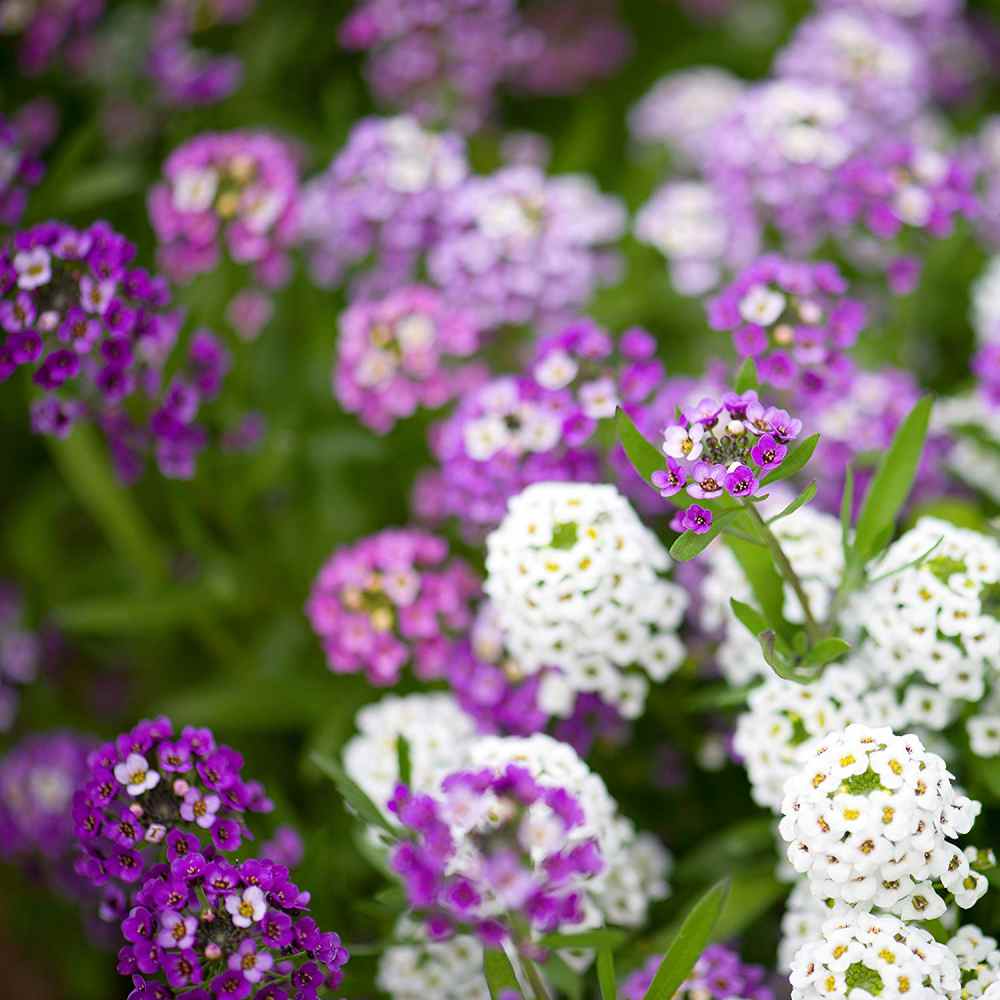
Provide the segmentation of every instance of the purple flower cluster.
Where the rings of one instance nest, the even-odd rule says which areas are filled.
[[[25,621],[24,609],[19,590],[12,584],[0,579],[0,732],[8,731],[13,725],[17,711],[19,698],[17,689],[36,680],[43,659],[44,641],[40,634],[28,628]]]
[[[600,452],[592,440],[599,419],[613,416],[617,405],[630,406],[646,399],[663,377],[662,365],[654,358],[655,340],[639,328],[624,332],[618,342],[590,320],[579,320],[538,341],[531,375],[497,377],[462,396],[453,414],[431,429],[430,445],[439,467],[419,480],[413,503],[418,516],[431,522],[456,516],[470,536],[480,535],[503,519],[508,499],[532,483],[546,481],[592,482],[600,479]]]
[[[852,365],[844,352],[855,343],[866,322],[866,309],[860,301],[845,297],[847,284],[834,264],[826,262],[798,262],[767,254],[750,265],[708,305],[708,319],[714,329],[730,331],[739,356],[755,359],[761,380],[779,389],[793,388],[808,398],[834,389],[851,375]]]
[[[75,865],[78,874],[105,892],[104,914],[107,920],[118,919],[130,893],[148,878],[183,884],[198,877],[209,879],[215,871],[229,867],[221,855],[239,850],[245,840],[253,838],[242,817],[249,812],[267,812],[273,808],[259,783],[242,779],[243,758],[236,750],[217,742],[210,730],[187,727],[176,738],[171,721],[163,717],[142,722],[89,754],[87,779],[73,795],[72,819],[81,850]]]
[[[207,104],[222,100],[237,89],[242,79],[242,64],[236,56],[218,55],[195,47],[191,37],[196,31],[221,25],[230,26],[245,20],[253,10],[256,0],[209,0],[194,6],[186,0],[162,0],[154,19],[147,70],[157,85],[160,100],[165,104],[182,106]]]
[[[160,245],[160,263],[172,279],[183,282],[217,267],[222,243],[235,263],[253,265],[255,278],[267,287],[278,287],[288,279],[290,264],[287,253],[297,234],[299,199],[298,165],[288,143],[264,132],[203,133],[173,151],[163,166],[165,180],[151,188],[148,205],[150,218]]]
[[[0,114],[0,225],[15,226],[20,220],[26,206],[29,191],[39,183],[44,174],[44,165],[39,155],[53,138],[56,129],[57,111],[51,101],[40,99],[26,104],[12,119]]]
[[[780,466],[788,455],[788,444],[802,431],[802,421],[792,417],[784,410],[760,402],[754,390],[740,394],[728,392],[719,399],[709,397],[683,409],[678,420],[664,429],[662,450],[667,457],[667,468],[653,473],[651,482],[664,498],[672,497],[683,489],[689,496],[699,500],[711,500],[726,495],[743,501],[758,493],[763,477]],[[680,513],[674,529],[707,532],[712,524],[712,512],[694,503]]]
[[[675,994],[676,1000],[729,1000],[739,996],[747,1000],[773,1000],[774,992],[765,982],[766,970],[760,966],[744,963],[737,952],[725,945],[715,944],[708,946],[697,961],[691,974]],[[621,993],[623,1000],[643,1000],[664,957],[659,955],[651,957],[643,968],[630,975],[622,984]]]
[[[32,380],[46,394],[32,406],[32,426],[35,432],[64,438],[79,419],[90,418],[106,432],[121,477],[129,483],[139,476],[145,451],[154,450],[161,471],[167,476],[188,477],[193,473],[194,456],[205,444],[204,432],[194,422],[201,401],[215,397],[229,360],[218,340],[205,330],[194,334],[189,345],[186,367],[165,387],[161,386],[163,368],[175,344],[181,322],[180,312],[169,310],[170,294],[166,281],[132,265],[136,247],[102,222],[81,231],[54,221],[17,233],[9,246],[0,253],[0,325],[7,333],[0,350],[0,382],[22,367],[33,368]],[[126,410],[126,401],[141,399],[153,405],[148,427]]]
[[[360,421],[378,433],[386,433],[399,420],[413,414],[420,407],[437,409],[460,393],[485,380],[485,372],[480,365],[448,366],[453,358],[466,358],[477,351],[482,333],[475,319],[447,303],[438,291],[425,286],[403,287],[382,299],[357,302],[341,314],[337,364],[333,380],[334,392],[345,410],[359,414]]]
[[[396,0],[362,0],[340,28],[340,41],[347,48],[369,52],[365,74],[379,103],[409,111],[426,124],[446,124],[467,133],[478,128],[489,115],[498,85],[540,54],[542,40],[521,21],[515,0],[411,0],[403,5]]]
[[[104,0],[38,0],[32,3],[21,0],[0,0],[0,35],[20,35],[19,56],[20,69],[27,75],[36,75],[42,72],[60,55],[75,57],[86,47],[91,34],[104,11]]]
[[[165,865],[152,873],[135,895],[135,904],[120,925],[126,944],[118,954],[118,972],[132,977],[134,986],[128,1000],[171,1000],[182,995],[186,1000],[316,1000],[321,989],[337,989],[343,978],[342,969],[349,957],[337,933],[322,931],[315,920],[305,912],[311,895],[290,881],[287,868],[269,859],[250,859],[234,865],[219,859],[195,872],[178,873]]]
[[[30,863],[40,859],[49,863],[64,861],[70,856],[75,840],[71,805],[74,791],[88,776],[87,757],[93,742],[69,730],[33,734],[14,746],[0,761],[0,858]]]
[[[335,551],[316,577],[306,608],[311,625],[321,641],[331,670],[336,673],[365,673],[372,684],[385,687],[396,683],[404,666],[410,662],[417,676],[425,680],[445,676],[460,635],[472,624],[472,602],[479,593],[479,581],[470,567],[459,558],[450,558],[446,540],[418,530],[387,529]]]
[[[465,928],[472,928],[486,945],[495,947],[515,933],[510,921],[515,916],[532,930],[546,934],[584,921],[583,891],[588,881],[602,872],[605,864],[596,840],[578,835],[586,819],[578,799],[563,787],[539,784],[526,769],[510,763],[502,770],[459,771],[442,779],[440,798],[413,794],[405,785],[398,785],[388,806],[411,837],[396,844],[390,857],[393,870],[402,878],[411,907],[423,914],[430,937],[439,939]]]
[[[313,275],[322,286],[339,283],[348,271],[371,259],[370,270],[363,283],[367,294],[385,294],[413,278],[419,257],[432,246],[440,231],[440,218],[445,205],[468,174],[464,140],[454,133],[437,134],[425,130],[410,116],[390,118],[366,118],[353,127],[346,144],[323,173],[304,188],[302,201],[301,236],[309,249]]]
[[[510,166],[488,176],[470,177],[445,204],[441,220],[443,232],[427,257],[430,276],[448,297],[476,311],[487,326],[531,323],[547,328],[576,314],[587,302],[595,290],[614,276],[618,262],[610,247],[625,231],[625,211],[618,199],[601,194],[589,177],[578,175],[547,176],[534,166]]]

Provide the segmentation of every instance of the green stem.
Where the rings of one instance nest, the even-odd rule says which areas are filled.
[[[533,960],[525,955],[518,948],[518,955],[521,966],[533,994],[533,1000],[551,1000],[550,994],[540,973]]]
[[[777,537],[770,528],[754,504],[747,501],[742,502],[763,541],[770,551],[781,574],[791,586],[802,608],[808,637],[812,646],[821,638],[822,630],[812,611],[810,602],[800,579],[783,550]]]

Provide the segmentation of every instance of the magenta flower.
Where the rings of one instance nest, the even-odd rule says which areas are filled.
[[[159,916],[159,931],[156,939],[159,946],[163,948],[171,948],[188,949],[194,944],[197,921],[193,916],[184,916],[173,910],[168,909]]]
[[[724,484],[726,492],[736,499],[753,496],[757,491],[759,483],[752,469],[745,465],[740,464],[726,473]]]
[[[228,960],[228,968],[242,973],[248,982],[255,984],[261,981],[263,977],[272,967],[274,963],[273,957],[266,951],[258,951],[255,942],[251,939],[245,939],[239,946],[235,953],[231,954]]]
[[[710,499],[722,495],[725,485],[727,473],[724,465],[698,461],[692,471],[692,477],[694,481],[687,485],[688,494],[700,499]]]
[[[777,467],[782,463],[788,452],[787,447],[779,442],[770,434],[763,434],[752,447],[750,455],[762,472],[766,472]]]
[[[686,481],[686,474],[683,467],[673,458],[667,458],[667,470],[657,470],[652,473],[651,482],[659,490],[662,497],[667,498],[676,494],[682,489]]]
[[[690,531],[696,534],[704,534],[710,530],[713,520],[713,515],[711,511],[696,504],[692,504],[682,512],[680,524],[683,531]]]

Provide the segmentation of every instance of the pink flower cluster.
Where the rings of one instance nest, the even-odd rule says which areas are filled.
[[[485,380],[486,374],[482,365],[454,365],[452,360],[472,356],[480,345],[481,331],[475,319],[446,303],[440,293],[426,286],[409,286],[378,300],[357,302],[341,314],[338,356],[333,381],[336,397],[347,411],[357,413],[364,424],[378,433],[385,433],[400,419],[412,415],[418,407],[438,409],[456,395]]]
[[[409,529],[387,529],[334,552],[317,576],[306,607],[307,615],[323,646],[330,669],[336,673],[365,673],[372,684],[386,686],[396,683],[404,666],[410,662],[417,676],[425,680],[444,677],[459,636],[472,622],[472,603],[479,593],[479,581],[469,565],[457,558],[450,558],[446,541],[431,534]]]
[[[256,279],[268,287],[279,286],[289,277],[288,251],[297,234],[299,199],[298,166],[288,143],[267,133],[238,131],[225,133],[203,133],[176,149],[166,160],[163,170],[165,179],[151,189],[148,206],[150,218],[160,245],[160,264],[175,281],[184,282],[217,266],[222,245],[236,263],[253,265]]]

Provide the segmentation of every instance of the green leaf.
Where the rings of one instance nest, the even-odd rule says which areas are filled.
[[[602,928],[594,930],[584,931],[577,933],[553,933],[542,936],[540,942],[543,947],[553,949],[569,949],[580,950],[603,949],[614,949],[620,946],[627,938],[626,931],[614,928]]]
[[[768,623],[762,614],[751,606],[734,598],[730,598],[730,605],[737,618],[751,633],[755,638],[768,629]]]
[[[740,394],[744,393],[751,389],[756,390],[760,387],[757,367],[753,358],[749,357],[744,360],[737,373],[734,386],[736,392]]]
[[[696,557],[717,537],[722,528],[717,518],[707,532],[697,533],[690,531],[686,531],[677,538],[671,546],[669,551],[672,558],[679,562],[686,562]]]
[[[746,685],[738,687],[734,687],[728,684],[717,684],[702,688],[683,700],[684,711],[691,712],[730,708],[744,705],[750,692],[754,685]]]
[[[411,750],[409,742],[401,733],[396,738],[396,747],[399,778],[399,782],[409,787],[411,784],[412,773],[411,754]]]
[[[597,957],[597,972],[601,993],[602,1000],[616,1000],[617,992],[613,953],[609,950],[600,950]]]
[[[790,515],[811,501],[815,496],[817,492],[817,487],[815,481],[812,481],[799,495],[777,514],[768,519],[767,523],[770,525],[781,519]]]
[[[521,997],[521,989],[511,962],[505,952],[499,949],[485,948],[483,956],[483,970],[492,1000],[498,1000],[505,990],[513,990]]]
[[[858,559],[865,563],[880,551],[877,547],[888,531],[890,537],[898,514],[907,499],[915,477],[928,429],[932,406],[932,398],[926,395],[918,402],[898,428],[888,451],[884,454],[867,492],[857,522],[854,544],[854,550]]]
[[[814,434],[804,440],[787,455],[783,463],[778,468],[773,470],[762,479],[762,485],[766,485],[789,478],[799,472],[806,465],[813,454],[820,440],[819,434]]]
[[[547,980],[555,987],[558,996],[564,997],[568,1000],[581,1000],[584,992],[584,985],[582,977],[567,964],[556,952],[552,952],[541,967]]]
[[[847,562],[850,550],[850,542],[854,496],[854,470],[852,464],[848,464],[845,471],[845,477],[840,508],[841,537],[843,554]]]
[[[772,817],[766,816],[742,820],[714,835],[710,835],[682,857],[677,863],[675,874],[677,881],[684,883],[699,882],[732,869],[744,869],[750,859],[771,857],[774,849],[774,826]],[[734,882],[727,913],[732,904],[732,897],[737,887]]]
[[[318,753],[312,753],[309,758],[315,766],[334,782],[340,795],[362,821],[379,828],[391,835],[394,839],[398,837],[398,831],[392,827],[381,811],[369,797],[344,771],[338,762],[332,758]]]
[[[672,941],[643,1000],[670,1000],[690,973],[696,962],[711,939],[712,932],[725,907],[730,888],[730,879],[724,879],[713,886],[696,902],[686,916],[677,934]]]
[[[764,627],[771,627],[784,636],[788,631],[788,626],[783,617],[784,597],[784,583],[774,563],[772,555],[769,549],[752,544],[731,535],[724,535],[725,542],[735,556],[750,584],[754,597],[766,623]],[[763,629],[758,629],[755,635]]]
[[[786,643],[773,630],[769,629],[760,633],[757,637],[764,659],[780,678],[801,683],[809,683],[813,678],[814,674],[801,674],[796,668],[794,656],[788,648]]]
[[[823,666],[835,660],[849,652],[851,645],[840,637],[831,636],[820,640],[806,655],[803,662],[807,666]]]
[[[616,424],[619,438],[634,469],[645,482],[650,483],[653,472],[665,468],[665,458],[658,449],[644,438],[628,415],[619,407],[616,412]]]
[[[142,188],[144,183],[143,171],[138,163],[130,162],[109,162],[78,177],[73,185],[65,190],[59,200],[60,213],[71,212],[94,211],[97,207],[126,198]]]

